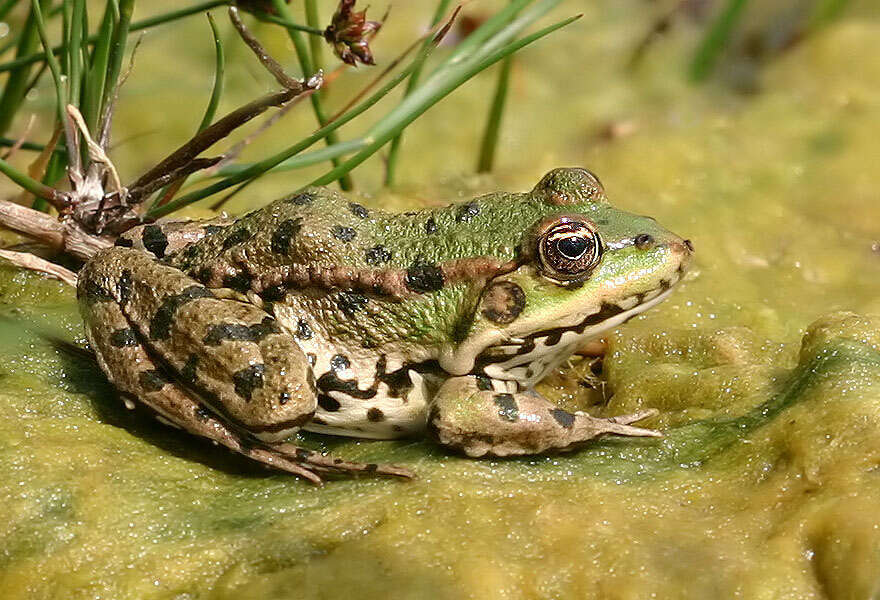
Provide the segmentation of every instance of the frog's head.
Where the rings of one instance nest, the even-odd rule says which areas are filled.
[[[441,359],[441,364],[450,371],[470,371],[474,365],[492,377],[533,383],[574,351],[586,339],[593,338],[662,301],[681,278],[693,253],[692,244],[660,226],[653,218],[631,214],[612,207],[597,176],[582,168],[561,168],[547,173],[525,199],[533,209],[527,212],[536,216],[518,241],[518,257],[511,269],[488,280],[480,293],[478,305],[465,335]]]

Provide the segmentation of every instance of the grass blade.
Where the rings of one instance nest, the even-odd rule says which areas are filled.
[[[508,56],[502,62],[495,93],[490,109],[478,158],[477,171],[483,173],[492,171],[497,143],[500,131],[500,125],[507,98],[512,61],[512,56]]]
[[[211,95],[205,112],[198,128],[198,132],[205,130],[213,122],[222,94],[225,76],[225,53],[221,38],[215,22],[211,14],[206,13],[212,32],[215,48],[215,65],[214,80]],[[153,206],[164,204],[171,200],[176,193],[186,182],[187,177],[183,177],[164,188],[156,197]]]
[[[17,4],[19,0],[6,0],[0,4],[0,20],[4,19],[13,7]]]
[[[199,131],[203,130],[213,122],[216,112],[223,90],[225,74],[225,54],[222,42],[215,22],[210,13],[206,13],[211,29],[215,47],[215,65],[214,80],[211,95],[202,120],[198,128]]]
[[[840,16],[843,11],[850,2],[850,0],[819,0],[809,16],[807,27],[807,31],[811,32],[826,26]]]
[[[119,16],[114,29],[112,42],[110,48],[103,96],[101,100],[100,111],[100,124],[95,132],[103,132],[109,129],[109,123],[104,121],[110,119],[109,109],[117,93],[122,64],[125,52],[134,4],[134,0],[121,0],[119,4]]]
[[[103,17],[98,33],[95,37],[95,45],[90,58],[90,66],[84,90],[83,98],[81,103],[83,116],[89,130],[96,132],[101,109],[101,102],[104,95],[111,43],[113,38],[113,29],[115,21],[114,0],[107,0]]]
[[[220,6],[229,5],[229,0],[208,0],[195,5],[154,16],[131,24],[128,31],[133,32],[139,31],[176,20]],[[45,61],[47,53],[41,52],[34,53],[32,49],[29,53],[22,53],[14,60],[0,64],[0,72],[11,71],[23,66]],[[87,37],[87,43],[94,44],[98,39],[98,35]],[[56,54],[63,51],[63,46],[57,46],[51,50]],[[108,4],[113,4],[115,0],[108,0]]]
[[[435,47],[431,45],[421,51],[419,56],[407,67],[390,80],[372,95],[353,108],[302,140],[274,155],[255,163],[225,167],[220,173],[230,175],[222,180],[177,198],[165,205],[153,208],[146,213],[145,218],[154,219],[167,215],[185,206],[203,199],[250,179],[254,179],[271,170],[282,167],[288,160],[320,140],[325,139],[328,132],[335,131],[373,106],[410,75],[421,55],[429,53]],[[363,140],[361,145],[339,143],[327,148],[345,148],[350,151],[367,144],[369,140]]]
[[[460,43],[456,47],[446,62],[451,63],[458,62],[502,29],[521,11],[533,0],[513,0],[509,5],[486,20]]]
[[[64,111],[68,99],[67,86],[62,78],[61,69],[56,57],[49,53],[47,60],[55,85],[57,118],[59,123],[63,123],[66,121]],[[43,19],[40,0],[31,0],[32,14],[41,41],[45,49],[51,48]]]
[[[40,182],[17,170],[4,160],[0,158],[0,171],[16,184],[36,196],[51,201],[57,201],[60,192]]]
[[[386,164],[386,170],[384,184],[387,187],[393,186],[396,175],[396,169],[398,157],[402,140],[402,132],[394,137],[391,143]],[[405,95],[409,95],[419,82],[424,65],[424,60],[417,65],[409,79],[405,93]],[[439,0],[434,14],[432,18],[431,27],[436,26],[447,11],[451,0]],[[431,38],[427,38],[424,43],[426,45],[431,43]]]
[[[82,49],[83,37],[83,28],[86,15],[85,0],[73,0],[70,25],[69,36],[65,41],[68,68],[67,72],[69,91],[67,101],[78,108],[80,104],[83,75]]]
[[[498,45],[499,41],[510,37],[557,4],[560,0],[546,0],[529,13],[501,30],[466,60],[448,61],[439,67],[422,87],[406,98],[380,122],[368,131],[365,137],[371,139],[372,143],[346,162],[314,181],[312,185],[325,185],[362,163],[393,137],[423,113],[467,80],[479,72],[523,47],[569,24],[580,17],[580,15],[566,19],[523,38],[494,49]]]
[[[740,18],[749,0],[729,0],[721,13],[709,28],[698,47],[689,68],[689,76],[692,81],[697,82],[704,81],[711,73],[721,53],[727,44],[733,30]]]
[[[314,75],[315,69],[301,32],[293,29],[288,29],[288,34],[293,44],[303,73],[303,77],[307,78]],[[311,94],[310,101],[318,124],[322,127],[327,124],[327,117],[322,104],[320,93]],[[293,18],[287,3],[283,0],[273,0],[273,6],[280,17],[292,23]],[[339,184],[342,190],[351,190],[353,186],[350,176],[339,177]],[[332,145],[338,142],[336,134],[331,132],[326,136],[325,141],[327,145]],[[334,159],[332,165],[338,166],[338,160]]]
[[[5,70],[11,71],[0,97],[0,135],[5,134],[13,121],[24,98],[31,71],[30,63],[22,63]],[[38,32],[32,11],[28,16],[22,30],[16,52],[17,59],[6,64],[14,63],[22,58],[26,58],[34,53],[39,42]],[[48,0],[44,0],[44,4],[48,4]]]
[[[309,39],[311,63],[314,69],[318,70],[323,68],[323,47],[324,41],[321,35],[311,35]],[[304,5],[307,25],[313,29],[321,32],[320,21],[316,0],[305,0]]]

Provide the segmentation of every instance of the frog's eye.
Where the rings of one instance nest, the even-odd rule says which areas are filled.
[[[547,229],[538,241],[538,255],[543,268],[553,277],[564,280],[582,279],[596,266],[601,254],[601,245],[598,235],[587,223],[567,220],[558,223]]]

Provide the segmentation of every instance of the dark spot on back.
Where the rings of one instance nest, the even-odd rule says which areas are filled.
[[[384,421],[385,417],[384,413],[379,409],[374,407],[367,410],[367,419],[371,422],[379,422]]]
[[[313,194],[309,193],[301,193],[297,194],[294,194],[284,198],[282,201],[289,204],[292,204],[301,206],[309,204],[313,202],[315,198]]]
[[[362,310],[367,306],[368,298],[361,293],[344,291],[338,294],[336,302],[337,306],[346,316],[351,317],[356,313]]]
[[[130,269],[124,269],[121,274],[117,284],[119,296],[119,302],[124,305],[127,304],[130,299],[132,290],[132,275]]]
[[[212,416],[211,411],[205,406],[200,404],[195,411],[195,415],[198,420],[204,422],[209,420]]]
[[[168,240],[162,228],[157,225],[147,225],[142,232],[142,242],[146,250],[152,253],[158,258],[163,258],[168,244]]]
[[[278,401],[280,405],[284,405],[288,402],[289,402],[291,398],[291,394],[288,392],[281,392],[279,396]]]
[[[333,228],[331,232],[334,237],[344,242],[349,242],[353,240],[356,236],[356,231],[352,228],[344,226],[338,225]]]
[[[480,206],[475,202],[469,202],[459,206],[456,212],[456,222],[469,222],[480,213]]]
[[[167,296],[153,317],[150,322],[150,338],[155,340],[160,339],[166,339],[169,337],[171,324],[175,313],[180,307],[194,300],[204,298],[213,298],[214,296],[209,290],[201,286],[194,285],[186,288],[178,294]]]
[[[233,374],[232,378],[236,393],[247,401],[251,401],[254,390],[262,387],[264,382],[265,365],[261,364],[252,365]]]
[[[195,279],[204,284],[210,282],[213,276],[213,272],[211,268],[207,267],[203,267],[198,269],[194,275]]]
[[[136,346],[138,342],[136,336],[134,329],[128,328],[115,330],[110,337],[110,343],[115,347],[125,347]]]
[[[425,230],[426,234],[433,234],[437,232],[438,228],[434,217],[429,217],[425,223]]]
[[[553,417],[562,427],[567,429],[572,427],[574,423],[575,419],[575,415],[567,411],[560,409],[554,409],[550,411],[550,412]]]
[[[426,263],[416,262],[407,269],[405,280],[406,287],[410,290],[419,293],[423,293],[437,291],[443,288],[444,284],[444,276],[442,271],[437,265]]]
[[[318,396],[317,402],[319,406],[323,409],[329,412],[335,412],[339,410],[341,406],[339,402],[333,398],[327,395],[322,394]]]
[[[476,385],[479,390],[487,391],[492,390],[492,384],[491,380],[488,376],[482,375],[476,375]]]
[[[386,263],[390,261],[392,257],[392,253],[381,244],[365,250],[365,259],[368,265],[377,265]]]
[[[311,328],[308,324],[304,319],[300,318],[297,323],[297,327],[295,335],[296,339],[308,340],[313,336],[313,332]]]
[[[159,369],[152,369],[140,372],[138,378],[140,386],[147,392],[155,392],[161,390],[168,382],[167,377]]]
[[[207,236],[211,236],[223,230],[227,227],[218,225],[207,225],[203,227],[204,234]]]
[[[370,215],[367,209],[361,205],[356,203],[349,203],[349,208],[352,213],[356,216],[362,219],[365,219]]]
[[[265,317],[260,324],[246,325],[235,323],[224,323],[212,325],[208,330],[203,340],[206,345],[215,346],[219,345],[223,340],[246,342],[258,342],[270,334],[279,333],[280,331],[274,319],[270,317]]]
[[[242,271],[232,275],[225,275],[222,281],[223,286],[245,294],[251,289],[251,285],[253,281],[253,276],[250,274]]]
[[[350,368],[350,363],[349,359],[345,356],[340,354],[335,354],[330,360],[330,368],[334,371],[336,371]]]
[[[197,374],[196,370],[198,365],[199,359],[198,355],[192,353],[188,358],[180,373],[182,381],[189,384],[194,384],[196,381]]]
[[[272,235],[271,242],[271,250],[276,253],[280,254],[284,254],[288,253],[291,244],[294,238],[299,232],[302,226],[302,218],[288,219],[280,223]]]
[[[131,248],[133,247],[133,240],[129,238],[123,237],[118,237],[115,242],[114,245],[118,247]]]
[[[279,285],[272,286],[265,289],[259,294],[262,299],[267,302],[271,302],[283,300],[286,294],[286,289],[284,285],[279,284]]]
[[[88,303],[105,302],[116,300],[110,292],[95,281],[89,279],[85,284],[83,292]]]
[[[222,250],[226,251],[233,247],[246,241],[252,237],[251,232],[246,227],[241,226],[229,234],[222,242]]]
[[[498,414],[500,418],[510,422],[515,422],[519,419],[518,407],[512,394],[506,393],[500,393],[493,396],[493,400],[498,408]]]

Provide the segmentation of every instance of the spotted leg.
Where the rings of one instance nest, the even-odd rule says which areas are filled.
[[[440,443],[474,457],[537,454],[549,451],[564,451],[574,449],[577,445],[605,434],[645,437],[660,437],[657,431],[633,427],[629,424],[654,415],[657,411],[648,411],[605,419],[593,417],[583,412],[573,413],[560,409],[534,392],[502,393],[492,391],[491,382],[485,378],[466,376],[448,379],[441,387],[434,399],[428,425]]]
[[[119,247],[101,252],[80,271],[77,292],[87,334],[102,369],[125,398],[139,400],[165,420],[192,433],[204,436],[248,457],[319,483],[321,474],[363,472],[409,477],[409,471],[395,467],[338,460],[281,441],[312,417],[316,407],[314,380],[309,363],[291,336],[282,331],[268,314],[249,304],[222,298],[175,269],[157,263],[144,253]]]

